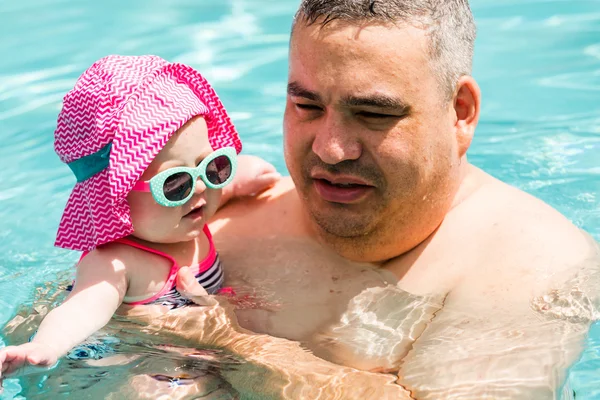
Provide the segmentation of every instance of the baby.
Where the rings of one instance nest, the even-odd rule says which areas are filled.
[[[121,304],[135,305],[160,304],[174,308],[188,303],[177,290],[177,278],[180,268],[189,268],[207,293],[216,294],[223,284],[223,271],[207,223],[219,206],[231,198],[260,192],[275,183],[279,177],[272,166],[259,158],[237,156],[241,149],[240,139],[216,93],[202,76],[189,66],[168,62],[156,56],[108,56],[96,62],[80,77],[71,91],[66,94],[55,132],[55,151],[73,172],[77,180],[60,223],[56,241],[57,246],[84,252],[78,263],[74,287],[65,302],[48,314],[30,343],[0,349],[0,362],[2,377],[26,365],[51,366],[73,347],[107,324]]]

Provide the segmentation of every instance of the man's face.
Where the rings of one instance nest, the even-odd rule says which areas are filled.
[[[447,211],[456,187],[459,161],[454,126],[456,117],[451,102],[447,101],[432,71],[428,56],[428,40],[423,31],[413,27],[357,26],[335,21],[326,26],[297,24],[293,33],[290,48],[288,94],[284,120],[285,156],[288,169],[311,217],[326,235],[342,238],[366,237],[370,235],[392,235],[396,228],[435,219],[435,210]]]

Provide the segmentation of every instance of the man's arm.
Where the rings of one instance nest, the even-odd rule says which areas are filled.
[[[495,310],[488,309],[489,317],[474,318],[469,314],[451,310],[441,312],[414,345],[413,350],[404,360],[400,374],[400,383],[413,392],[413,396],[419,400],[447,398],[472,399],[556,399],[566,376],[567,369],[579,356],[589,324],[582,321],[539,320],[535,323],[526,323],[525,318],[536,318],[532,315],[522,315],[523,320],[509,326],[494,321]]]
[[[182,270],[178,278],[178,290],[202,306],[178,308],[165,313],[147,314],[153,307],[142,307],[124,308],[120,311],[131,317],[148,324],[142,330],[162,336],[171,335],[173,343],[179,345],[204,346],[222,348],[245,361],[234,368],[225,368],[220,372],[230,384],[238,391],[266,399],[319,399],[328,400],[333,398],[348,399],[392,399],[396,400],[411,399],[408,392],[395,383],[396,377],[392,375],[372,373],[341,366],[320,359],[301,347],[299,343],[267,335],[255,334],[240,327],[235,317],[232,306],[225,301],[219,303],[212,297],[198,297],[193,295],[197,281],[189,276],[187,268]]]

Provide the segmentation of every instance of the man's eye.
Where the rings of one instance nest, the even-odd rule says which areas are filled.
[[[364,111],[362,111],[357,113],[358,116],[371,119],[387,119],[400,118],[400,117],[396,115],[386,114],[376,113]]]
[[[295,103],[296,107],[303,110],[312,111],[317,111],[322,109],[320,107],[315,105],[309,104]]]

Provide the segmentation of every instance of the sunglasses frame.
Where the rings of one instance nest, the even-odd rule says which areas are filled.
[[[157,203],[162,206],[169,207],[175,207],[183,205],[192,197],[195,192],[197,180],[200,177],[207,188],[214,189],[221,189],[232,181],[237,169],[237,151],[232,147],[223,147],[211,153],[200,162],[197,167],[173,167],[159,173],[147,181],[138,181],[131,190],[135,191],[150,192]],[[188,173],[192,178],[192,187],[189,195],[182,200],[174,201],[167,199],[164,194],[163,188],[165,181],[170,177],[181,172]],[[206,175],[206,169],[210,163],[220,156],[224,156],[229,159],[231,166],[231,173],[227,180],[220,184],[214,184],[209,181]]]

